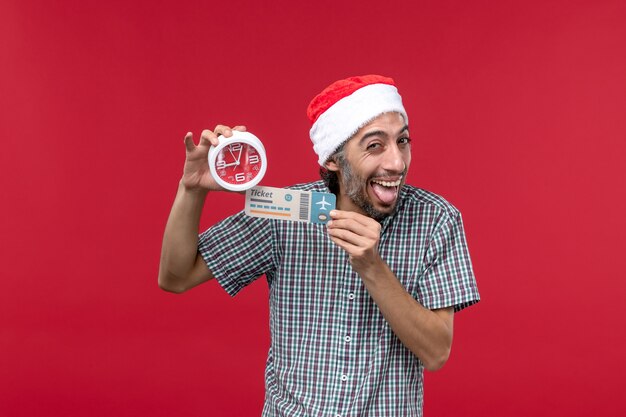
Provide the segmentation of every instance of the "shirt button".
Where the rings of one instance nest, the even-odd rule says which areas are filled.
[[[347,337],[346,335],[344,339],[346,343],[349,343],[351,340],[351,336],[348,335]]]
[[[345,381],[349,380],[348,379],[347,375],[341,375],[341,381],[345,382]]]
[[[349,293],[348,295],[348,299],[351,300],[353,300],[355,298],[355,294],[353,293]]]
[[[336,414],[335,417],[343,417],[339,414]]]

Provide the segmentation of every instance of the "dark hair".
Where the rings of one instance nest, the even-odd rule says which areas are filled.
[[[320,167],[320,176],[323,181],[329,190],[335,195],[339,195],[339,179],[336,171],[330,171],[324,167]],[[345,163],[344,142],[335,150],[331,156],[329,156],[328,160],[332,160],[336,163],[341,167]]]
[[[330,171],[324,167],[320,167],[319,173],[321,178],[330,191],[337,196],[339,193],[339,185],[337,173],[334,171]]]

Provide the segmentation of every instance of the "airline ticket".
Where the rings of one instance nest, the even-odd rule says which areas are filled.
[[[286,220],[324,224],[330,220],[330,211],[334,209],[336,205],[336,196],[331,193],[325,193],[309,191],[304,191],[271,187],[257,186],[246,191],[245,206],[245,212],[248,216],[275,219]]]

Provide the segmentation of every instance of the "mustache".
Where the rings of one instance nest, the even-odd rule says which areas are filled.
[[[408,167],[407,169],[406,165],[404,169],[401,173],[393,172],[385,170],[376,173],[372,175],[368,178],[368,181],[370,181],[374,178],[383,178],[388,177],[399,176],[398,175],[402,177],[401,179],[405,179],[408,171]]]

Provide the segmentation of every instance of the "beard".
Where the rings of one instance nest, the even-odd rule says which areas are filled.
[[[365,189],[368,185],[370,181],[353,172],[350,164],[343,158],[339,158],[337,162],[339,163],[342,175],[340,180],[344,192],[352,201],[356,205],[366,213],[370,217],[380,222],[395,212],[397,205],[397,198],[389,211],[384,212],[376,209],[373,204]],[[398,187],[398,194],[402,185],[402,183]],[[406,169],[402,176],[405,177]]]

